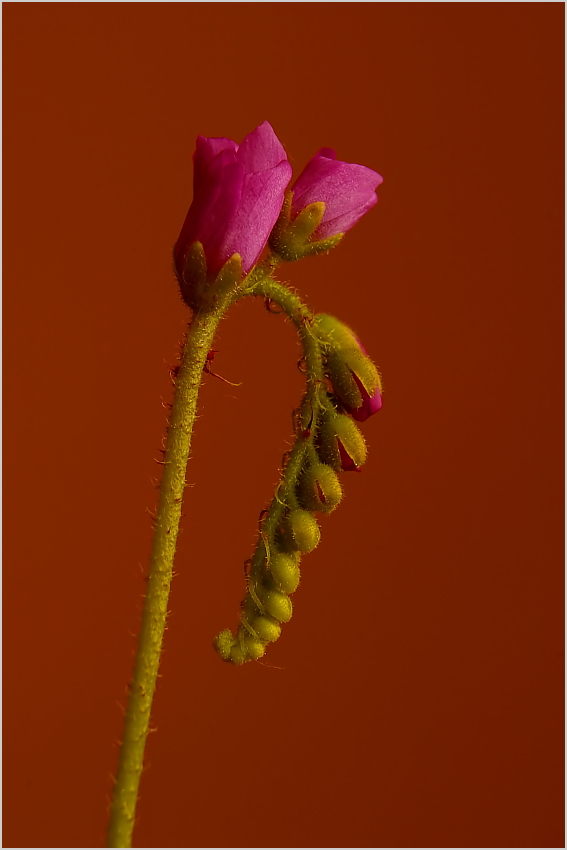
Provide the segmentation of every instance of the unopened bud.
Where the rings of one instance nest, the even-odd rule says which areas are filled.
[[[264,654],[266,649],[265,644],[261,641],[256,639],[251,636],[246,636],[244,639],[246,650],[248,654],[251,658],[255,660],[261,658]]]
[[[292,593],[297,589],[300,579],[300,571],[296,559],[281,553],[277,553],[272,558],[269,564],[269,569],[271,574],[278,589],[288,594]]]
[[[308,553],[315,549],[320,540],[320,531],[316,520],[307,510],[299,509],[295,509],[290,512],[285,521],[285,529],[288,537],[292,542],[295,548],[303,553]]]
[[[262,641],[273,642],[277,640],[281,633],[281,627],[277,621],[267,616],[259,616],[250,624],[251,627]]]
[[[309,511],[319,511],[325,513],[329,513],[336,508],[342,498],[342,487],[336,474],[331,467],[325,464],[319,463],[309,467],[302,477],[299,488],[299,496],[304,507]]]
[[[380,376],[374,364],[367,355],[363,345],[350,328],[331,315],[319,314],[312,323],[316,334],[325,346],[325,366],[336,396],[346,411],[358,421],[364,421],[382,407],[381,384]]]
[[[359,349],[334,349],[329,352],[326,358],[327,371],[332,383],[335,394],[339,400],[345,407],[355,409],[361,408],[365,400],[373,397],[380,388],[380,379],[377,369],[370,359]]]
[[[213,646],[224,661],[229,661],[231,658],[231,652],[232,648],[235,644],[235,640],[230,629],[225,629],[216,636],[213,642]]]
[[[276,590],[264,590],[262,593],[262,601],[267,611],[272,617],[280,622],[285,623],[291,619],[292,613],[292,603],[287,595]]]

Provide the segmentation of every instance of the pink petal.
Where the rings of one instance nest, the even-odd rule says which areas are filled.
[[[223,235],[241,199],[243,184],[243,173],[241,165],[236,161],[236,153],[228,147],[207,161],[195,162],[194,197],[174,250],[174,257],[177,270],[181,275],[186,252],[194,241],[202,241],[207,258],[209,271],[215,272],[219,270],[225,260],[219,253],[219,246]]]
[[[198,136],[196,140],[196,149],[193,157],[196,168],[200,167],[218,154],[224,150],[229,150],[235,153],[238,149],[238,144],[232,140],[224,137],[210,138]]]
[[[353,409],[345,408],[347,411],[356,421],[363,422],[380,410],[382,407],[382,398],[379,390],[377,389],[372,398],[367,395],[364,397],[362,405],[357,409]]]
[[[319,240],[348,230],[370,209],[377,203],[376,189],[383,181],[382,177],[376,172],[362,165],[337,161],[334,153],[331,149],[321,149],[307,165],[293,187],[292,215],[296,215],[309,204],[315,202],[324,202],[326,206],[322,224],[314,235]]]
[[[269,123],[265,121],[244,138],[238,150],[238,161],[242,164],[245,173],[253,173],[267,170],[273,168],[283,161],[287,161],[286,152]]]
[[[258,259],[281,210],[284,191],[290,180],[292,171],[290,164],[286,161],[280,163],[274,168],[254,174],[245,174],[240,204],[228,226],[222,242],[221,253],[228,258],[237,251],[242,256],[244,273],[248,272]]]
[[[363,422],[382,408],[382,395],[378,386],[372,397],[370,397],[358,377],[353,372],[352,375],[360,391],[363,400],[360,408],[351,408],[344,405],[345,409],[356,421]]]
[[[292,208],[292,214],[296,214],[301,211],[304,207],[316,200],[325,200],[322,198],[314,198],[313,196],[317,191],[318,187],[321,182],[334,175],[339,164],[334,160],[329,157],[323,156],[320,150],[307,165],[294,184],[292,188],[293,193]]]
[[[220,153],[225,150],[230,151],[236,154],[238,147],[237,143],[230,139],[222,137],[216,138],[207,138],[199,135],[196,140],[196,148],[193,155],[194,169],[194,196],[200,188],[199,183],[205,167],[210,161]]]

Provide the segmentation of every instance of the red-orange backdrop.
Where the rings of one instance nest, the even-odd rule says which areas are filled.
[[[285,145],[296,174],[320,146],[333,146],[341,159],[367,164],[385,176],[378,205],[330,255],[286,267],[283,272],[315,309],[337,314],[354,327],[384,372],[385,408],[364,426],[371,452],[363,474],[345,476],[345,503],[323,523],[322,544],[305,562],[293,619],[262,663],[236,668],[222,664],[210,646],[213,635],[235,622],[259,512],[271,496],[302,384],[293,328],[252,301],[235,306],[218,335],[215,368],[240,388],[207,376],[202,391],[171,608],[135,833],[136,846],[558,847],[562,837],[562,75],[563,4],[22,3],[4,5],[5,75],[5,528],[4,846],[102,846],[126,689],[131,670],[150,543],[160,443],[172,390],[169,377],[187,317],[171,273],[170,252],[191,198],[191,156],[196,135],[242,137],[267,118]]]

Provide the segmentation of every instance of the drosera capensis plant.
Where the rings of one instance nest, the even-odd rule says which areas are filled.
[[[174,267],[181,295],[192,312],[179,363],[174,372],[175,392],[168,425],[155,526],[138,646],[130,688],[111,807],[107,847],[131,847],[145,746],[160,659],[197,399],[203,373],[209,371],[217,325],[233,303],[245,297],[263,297],[267,307],[285,313],[297,330],[303,349],[301,365],[306,381],[305,393],[293,415],[294,444],[283,458],[281,477],[268,508],[262,512],[256,548],[245,565],[246,591],[236,632],[225,629],[214,638],[214,647],[224,662],[240,665],[261,658],[293,614],[291,595],[299,588],[301,559],[318,545],[321,535],[317,514],[325,516],[338,507],[343,495],[340,473],[358,470],[366,460],[367,446],[358,425],[382,407],[381,377],[355,332],[334,316],[312,313],[295,291],[274,277],[278,264],[329,251],[357,221],[377,203],[376,190],[383,178],[369,167],[338,161],[333,150],[322,148],[311,160],[290,189],[292,171],[284,149],[268,122],[262,123],[239,144],[227,138],[198,138],[194,158],[193,200],[174,248]]]

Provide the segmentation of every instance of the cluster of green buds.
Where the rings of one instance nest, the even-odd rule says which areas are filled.
[[[353,331],[337,319],[328,315],[306,315],[305,310],[297,322],[304,344],[306,357],[307,389],[301,406],[294,414],[295,444],[282,463],[282,477],[270,506],[262,515],[259,538],[253,557],[246,564],[247,594],[241,606],[240,625],[235,636],[228,628],[215,637],[214,645],[222,659],[237,665],[263,657],[268,644],[280,638],[282,624],[289,622],[293,609],[291,596],[299,587],[301,558],[316,548],[321,536],[316,514],[329,514],[337,507],[344,495],[337,473],[359,470],[367,458],[366,443],[356,421],[363,421],[382,407],[381,381],[378,371]]]

